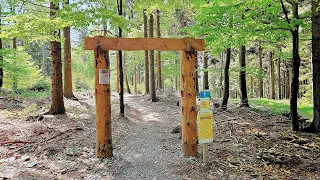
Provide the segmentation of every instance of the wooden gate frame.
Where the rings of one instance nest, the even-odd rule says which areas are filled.
[[[95,87],[96,121],[96,157],[101,158],[112,157],[112,151],[111,120],[110,84],[99,84],[99,69],[110,69],[109,50],[122,50],[126,51],[149,50],[174,51],[181,51],[181,87],[182,131],[182,153],[187,156],[197,156],[197,137],[196,120],[197,116],[196,95],[196,67],[197,51],[204,51],[205,47],[204,40],[191,38],[178,39],[160,38],[108,38],[99,36],[99,37],[84,38],[84,46],[85,50],[94,50],[95,59],[94,63],[95,71]]]

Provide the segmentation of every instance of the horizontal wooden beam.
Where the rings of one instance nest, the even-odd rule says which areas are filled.
[[[151,50],[172,51],[204,51],[205,47],[204,40],[202,39],[187,38],[181,39],[159,38],[112,38],[102,37],[88,37],[84,39],[85,50],[96,50],[98,45],[104,50],[123,50],[128,51],[147,50]]]

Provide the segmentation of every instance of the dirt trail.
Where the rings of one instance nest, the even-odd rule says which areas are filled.
[[[199,154],[197,158],[186,158],[181,155],[179,134],[173,134],[169,132],[181,122],[180,106],[176,103],[180,100],[173,92],[159,95],[159,102],[150,103],[147,96],[135,95],[125,95],[125,118],[119,117],[119,108],[118,95],[112,92],[112,129],[114,157],[109,159],[95,159],[95,116],[94,97],[89,93],[77,94],[79,101],[65,99],[65,104],[67,111],[66,115],[48,116],[39,119],[37,114],[44,112],[50,107],[49,99],[26,102],[17,106],[13,105],[8,102],[0,102],[0,142],[20,141],[36,143],[6,143],[0,145],[0,178],[25,179],[146,179],[285,179],[320,179],[320,135],[292,132],[289,120],[281,116],[277,116],[247,108],[238,108],[235,104],[229,105],[229,110],[224,112],[214,112],[214,127],[215,135],[214,142],[208,145],[208,155],[207,164],[203,164],[201,158],[202,150],[200,145],[198,150]]]
[[[132,179],[175,179],[181,177],[172,170],[175,164],[181,162],[180,142],[177,134],[170,134],[170,132],[175,125],[179,124],[180,118],[180,113],[179,108],[175,107],[176,103],[161,102],[151,103],[145,100],[147,97],[139,96],[125,96],[126,106],[126,119],[116,119],[122,123],[115,123],[115,131],[114,135],[115,153],[116,157],[120,157],[115,164],[115,166],[111,166],[116,177]]]

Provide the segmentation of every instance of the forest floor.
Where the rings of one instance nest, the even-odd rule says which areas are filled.
[[[93,95],[89,93],[76,93],[77,100],[64,99],[67,112],[65,115],[40,115],[49,110],[50,104],[50,99],[31,100],[19,100],[5,97],[0,99],[0,179],[10,178],[15,179],[172,179],[312,179],[320,179],[320,135],[292,132],[290,122],[286,117],[255,111],[249,108],[240,108],[233,104],[229,104],[229,110],[224,112],[217,112],[214,108],[214,129],[215,135],[214,142],[208,145],[208,157],[206,165],[202,161],[202,149],[199,145],[199,155],[195,158],[183,157],[181,153],[179,134],[170,133],[180,122],[181,115],[178,96],[176,92],[160,92],[159,102],[151,103],[147,96],[137,95],[125,95],[125,118],[119,118],[119,109],[118,94],[112,93],[112,121],[114,157],[109,159],[101,159],[95,158],[95,108]]]

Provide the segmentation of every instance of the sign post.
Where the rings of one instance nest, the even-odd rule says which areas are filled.
[[[210,108],[210,91],[208,90],[202,90],[204,91],[200,91],[200,110],[198,113],[197,129],[198,131],[198,142],[199,144],[203,144],[203,159],[204,163],[206,163],[207,149],[207,144],[213,142],[213,135],[214,137],[213,130],[213,123],[212,112]]]

